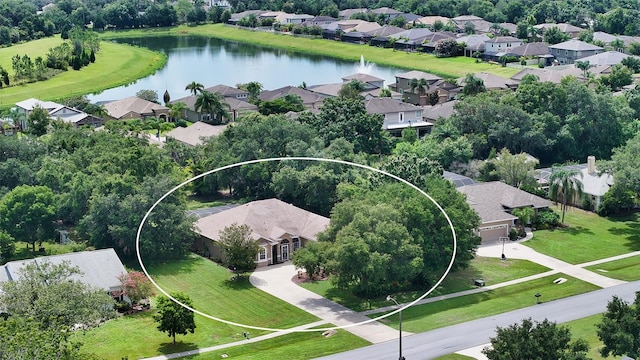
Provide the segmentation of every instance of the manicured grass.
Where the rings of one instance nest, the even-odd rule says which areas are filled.
[[[143,48],[135,47],[123,44],[118,44],[107,41],[101,41],[101,48],[96,57],[96,62],[85,67],[78,71],[70,70],[59,74],[48,80],[34,83],[4,88],[0,90],[0,108],[7,108],[20,101],[30,98],[37,98],[43,100],[60,100],[67,97],[81,95],[127,84],[153,73],[164,66],[167,60],[166,55]],[[43,56],[47,53],[49,48],[58,45],[62,40],[58,37],[38,40],[18,45],[0,49],[0,64],[11,73],[11,57],[15,54],[27,54],[33,59],[38,56]],[[5,65],[8,60],[9,64]]]
[[[640,221],[638,213],[633,214],[622,217],[601,217],[596,214],[573,208],[568,208],[564,222],[569,226],[562,228],[536,231],[533,239],[523,243],[539,252],[573,264],[578,264],[640,250]]]
[[[317,318],[299,309],[281,301],[251,286],[246,278],[236,281],[230,281],[232,274],[209,260],[194,255],[184,260],[146,265],[153,278],[168,292],[181,291],[192,297],[195,308],[211,315],[230,321],[264,327],[285,328],[317,321]],[[106,358],[120,360],[124,355],[132,359],[182,351],[227,343],[243,339],[242,333],[245,329],[225,324],[196,315],[196,332],[185,336],[178,336],[180,343],[173,347],[167,334],[158,331],[152,317],[153,310],[146,313],[118,318],[90,331],[86,335],[76,334],[76,338],[85,343],[83,350]],[[250,330],[253,337],[263,335],[264,331]]]
[[[44,253],[39,252],[40,244],[36,242],[36,253],[32,252],[31,244],[25,243],[27,242],[17,241],[15,248],[15,254],[7,260],[10,261],[28,259],[41,256],[45,256],[56,255],[85,250],[87,246],[83,244],[73,243],[62,245],[56,242],[43,242],[41,246],[45,249]]]
[[[227,354],[228,358],[248,360],[278,360],[282,359],[293,360],[305,360],[318,357],[330,355],[335,353],[342,352],[369,345],[370,343],[344,330],[338,330],[335,335],[325,338],[319,332],[303,333],[293,333],[267,340],[203,354],[198,356],[189,357],[185,359],[210,360],[221,359],[223,354]]]
[[[448,275],[443,283],[430,296],[437,296],[467,290],[474,288],[473,279],[483,279],[487,285],[499,283],[547,271],[546,267],[525,260],[509,259],[503,261],[493,258],[477,257],[472,260],[469,268]],[[349,290],[334,288],[330,281],[318,281],[301,284],[306,288],[356,311],[362,311],[390,305],[384,296],[370,300],[370,305],[367,299],[358,298]],[[408,302],[412,301],[424,293],[427,289],[420,291],[402,293],[397,295],[396,299],[400,302]]]
[[[454,353],[454,354],[445,355],[434,359],[435,360],[459,360],[472,359],[474,358],[470,357]]]
[[[640,255],[627,258],[592,266],[585,268],[587,269],[605,276],[625,281],[633,281],[640,280]],[[605,270],[607,272],[599,271],[601,270]]]
[[[410,53],[364,45],[351,44],[332,40],[295,37],[285,34],[246,30],[220,24],[209,24],[199,26],[182,26],[158,29],[140,29],[111,32],[102,34],[102,38],[111,38],[174,35],[198,35],[283,49],[304,53],[331,57],[351,61],[359,61],[361,54],[368,61],[376,64],[408,69],[422,70],[442,76],[461,77],[468,73],[487,71],[505,77],[510,77],[520,70],[482,62],[476,64],[475,59],[466,57],[446,58],[438,58],[432,55],[417,53]]]
[[[596,286],[579,280],[564,274],[558,274],[522,283],[484,292],[411,307],[403,311],[403,329],[412,332],[422,332],[514,310],[535,304],[536,300],[534,294],[538,293],[542,294],[541,301],[550,301],[599,289]],[[397,328],[398,319],[397,314],[380,321]],[[562,284],[554,284],[553,281],[559,277],[563,277],[569,280]],[[376,317],[380,315],[372,315],[369,317]]]
[[[581,338],[589,343],[590,349],[588,356],[594,360],[600,360],[605,359],[600,355],[599,351],[604,345],[599,339],[596,332],[597,331],[596,324],[600,323],[602,319],[602,315],[600,314],[587,317],[562,324],[570,327],[571,333],[573,339]],[[611,356],[606,359],[613,359]]]

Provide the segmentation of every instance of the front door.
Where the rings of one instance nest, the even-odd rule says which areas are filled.
[[[289,258],[289,244],[284,244],[280,245],[283,247],[281,249],[282,253],[282,261],[287,261]]]

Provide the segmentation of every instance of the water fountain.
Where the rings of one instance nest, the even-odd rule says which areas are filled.
[[[359,64],[358,62],[356,66],[357,73],[367,74],[371,74],[372,71],[375,65],[375,64],[370,62],[366,62],[363,55],[361,55]]]

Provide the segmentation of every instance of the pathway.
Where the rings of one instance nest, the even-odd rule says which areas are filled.
[[[398,331],[392,328],[377,322],[372,322],[370,318],[347,308],[293,283],[291,280],[297,273],[295,266],[290,263],[260,268],[251,275],[250,282],[256,287],[328,322],[337,326],[351,326],[344,329],[370,342],[375,343],[383,342],[398,338]],[[365,321],[371,321],[362,325],[352,326]],[[412,334],[403,332],[406,336]]]

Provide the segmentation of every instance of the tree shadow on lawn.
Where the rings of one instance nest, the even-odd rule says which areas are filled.
[[[223,281],[222,284],[225,288],[232,290],[250,290],[255,287],[249,282],[249,276],[245,275],[236,276],[234,275],[228,279]]]
[[[588,228],[581,226],[570,226],[566,227],[560,227],[552,230],[550,231],[555,231],[564,232],[568,234],[573,236],[582,235],[594,235],[593,231],[592,231]]]
[[[625,238],[629,241],[625,245],[632,251],[640,251],[640,223],[628,223],[626,227],[615,227],[608,230],[611,234]]]
[[[199,349],[198,348],[197,344],[193,343],[186,343],[178,340],[174,346],[173,342],[161,343],[158,348],[158,352],[165,354],[169,354],[188,351]]]

